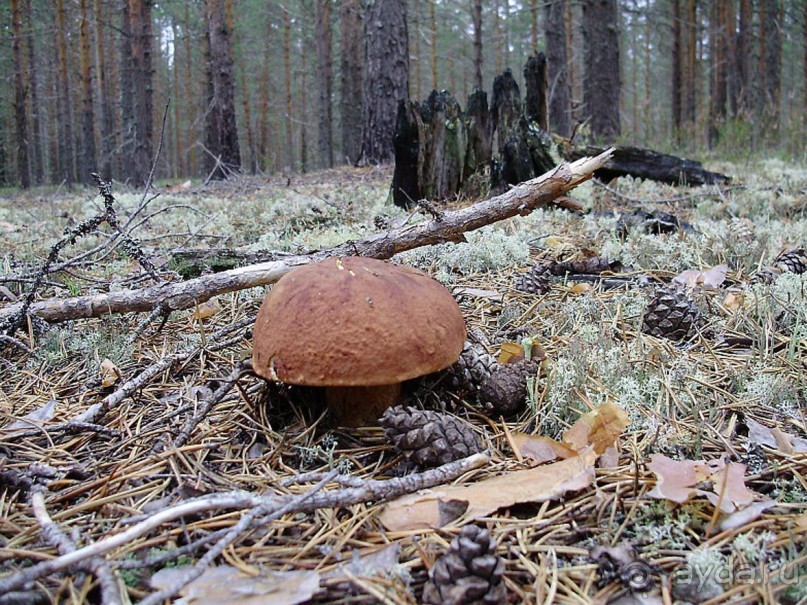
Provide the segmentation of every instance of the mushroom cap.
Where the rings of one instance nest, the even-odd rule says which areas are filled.
[[[360,257],[331,258],[295,269],[281,278],[267,294],[258,314],[254,330],[253,369],[261,377],[291,384],[314,386],[370,386],[396,383],[443,369],[457,361],[465,341],[466,329],[460,308],[446,288],[423,272],[409,267],[400,267],[375,259]]]

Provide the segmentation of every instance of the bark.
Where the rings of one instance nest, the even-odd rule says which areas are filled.
[[[227,18],[228,4],[233,0],[206,0],[205,15],[207,49],[206,72],[208,99],[208,104],[205,122],[205,145],[207,149],[205,165],[205,172],[212,178],[226,178],[231,174],[240,170],[240,152],[235,111],[231,31]]]
[[[739,29],[737,39],[737,67],[739,88],[738,97],[738,112],[747,115],[751,108],[751,87],[752,43],[753,36],[752,25],[753,11],[752,0],[740,0]]]
[[[266,29],[263,42],[263,59],[261,68],[260,99],[260,119],[258,149],[258,153],[261,169],[267,172],[270,168],[269,146],[270,144],[269,121],[270,89],[270,62],[272,54],[272,20],[267,18]]]
[[[395,163],[391,188],[394,205],[403,208],[407,208],[422,198],[420,188],[418,167],[419,151],[421,143],[417,113],[419,109],[416,103],[402,101],[399,105],[396,120],[396,131],[394,137]]]
[[[554,0],[545,4],[546,24],[546,47],[548,90],[548,117],[549,129],[553,132],[565,137],[571,136],[572,130],[571,97],[567,68],[568,62],[566,39],[565,5],[568,0]]]
[[[620,133],[620,62],[618,20],[618,4],[616,0],[586,0],[583,4],[583,30],[586,58],[584,88],[585,115],[590,121],[591,133],[594,139],[608,142],[616,139]]]
[[[364,24],[366,76],[364,82],[364,108],[362,128],[362,150],[361,155],[363,163],[378,164],[392,161],[394,157],[393,140],[398,103],[408,99],[409,78],[408,53],[408,40],[404,0],[375,0],[368,5]]]
[[[686,11],[682,26],[684,42],[682,51],[683,59],[681,83],[683,92],[682,103],[682,124],[692,130],[696,119],[696,99],[697,31],[697,0],[686,0]]]
[[[803,86],[802,90],[803,94],[803,122],[806,127],[807,125],[807,3],[805,3],[803,11],[802,23],[803,35]]]
[[[437,89],[437,77],[438,73],[437,68],[437,40],[436,21],[435,6],[436,0],[426,0],[429,2],[430,28],[430,55],[431,77],[431,89]]]
[[[31,5],[31,0],[23,0],[23,13],[27,18],[27,25],[28,29],[26,42],[28,62],[28,89],[30,94],[31,120],[31,132],[29,138],[31,142],[31,171],[33,184],[41,184],[44,179],[44,172],[45,168],[44,161],[42,125],[41,116],[44,108],[40,106],[39,89],[39,68],[35,51],[34,20]]]
[[[488,165],[491,159],[493,143],[492,132],[492,123],[487,98],[487,93],[482,90],[477,90],[469,96],[465,117],[468,140],[465,167],[466,178],[471,175],[478,172]]]
[[[73,150],[72,107],[70,89],[66,23],[67,19],[64,0],[57,0],[55,9],[57,62],[58,69],[57,78],[58,149],[58,167],[57,178],[69,187],[75,182],[75,167]]]
[[[413,225],[405,225],[356,241],[350,241],[335,247],[308,255],[289,256],[283,259],[261,263],[177,283],[166,282],[138,290],[123,290],[71,298],[39,301],[30,306],[30,313],[50,322],[57,322],[129,312],[149,312],[159,305],[170,311],[191,308],[217,295],[273,283],[293,268],[330,257],[355,255],[384,259],[414,248],[448,242],[464,242],[464,233],[511,217],[528,215],[534,210],[549,204],[591,177],[594,171],[603,166],[610,156],[610,149],[594,158],[584,158],[569,164],[563,164],[541,176],[512,188],[500,195],[460,209],[443,212],[438,218]],[[22,309],[22,302],[0,309],[0,322]]]
[[[90,0],[79,0],[79,28],[81,103],[81,125],[82,133],[79,169],[79,179],[89,178],[91,173],[97,172],[96,159],[95,132],[95,116],[93,100],[94,68],[91,52],[91,11]]]
[[[680,133],[682,122],[682,77],[683,71],[682,50],[681,11],[680,0],[672,0],[672,69],[671,100],[673,127],[676,136],[680,143]]]
[[[284,38],[283,49],[284,71],[285,101],[285,124],[286,146],[286,170],[294,170],[295,164],[293,143],[292,116],[292,90],[290,46],[291,48],[291,17],[289,11],[283,8],[284,20]]]
[[[725,17],[725,3],[713,3],[711,7],[709,27],[709,47],[711,68],[710,73],[710,96],[708,138],[709,148],[714,147],[718,143],[719,129],[725,120],[728,97],[727,82],[727,72],[728,50]]]
[[[363,111],[363,87],[362,76],[363,54],[363,30],[360,0],[344,0],[340,7],[341,45],[341,128],[342,152],[345,160],[350,164],[355,164],[359,159],[361,151],[361,126]]]
[[[112,106],[113,97],[110,78],[107,69],[108,62],[106,40],[105,41],[107,17],[104,12],[104,3],[100,0],[94,0],[95,52],[96,74],[96,97],[99,101],[97,114],[99,123],[99,146],[97,150],[100,154],[96,168],[105,180],[111,180],[113,171],[112,160],[114,151],[115,121]]]
[[[184,24],[185,40],[184,48],[185,52],[184,72],[183,77],[185,94],[192,98],[196,97],[193,77],[194,67],[191,44],[190,19],[190,14],[189,3],[185,3],[183,20]],[[188,174],[197,174],[198,170],[197,162],[196,135],[193,116],[194,102],[187,103],[185,114],[186,113],[188,117],[186,121],[185,140],[189,148],[187,160],[188,170]]]
[[[252,105],[248,81],[247,70],[242,59],[241,65],[242,97],[242,105],[244,116],[244,130],[247,137],[247,155],[248,171],[254,175],[257,171],[257,161],[255,145],[255,138],[252,123],[251,109]]]
[[[730,182],[730,176],[704,170],[700,162],[661,153],[648,149],[626,146],[613,147],[613,157],[601,168],[595,172],[595,177],[604,182],[623,176],[647,179],[677,185],[689,185],[720,184]],[[563,153],[565,159],[571,160],[602,152],[602,149],[594,146],[568,148]]]
[[[178,100],[180,99],[179,78],[180,70],[178,65],[179,61],[177,49],[178,42],[180,39],[180,32],[179,25],[175,17],[171,17],[171,26],[174,43],[174,50],[173,65],[171,71],[171,98],[174,100],[171,107],[173,114],[172,126],[173,132],[173,178],[188,174],[183,161],[183,155],[182,151],[185,147],[182,135],[182,103]]]
[[[472,7],[473,38],[474,56],[474,87],[479,90],[484,90],[484,85],[482,72],[483,68],[482,25],[482,0],[473,0]]]
[[[31,184],[31,175],[29,161],[29,140],[27,126],[28,122],[27,107],[27,90],[24,80],[22,21],[23,17],[19,0],[11,0],[13,69],[14,73],[14,104],[15,130],[17,149],[17,170],[18,182],[23,189],[29,188]]]
[[[328,168],[333,167],[333,139],[332,128],[333,118],[332,111],[333,77],[331,17],[332,0],[317,0],[316,21],[317,82],[318,128],[318,149],[320,166]]]
[[[548,130],[547,102],[547,60],[544,53],[537,52],[529,56],[523,70],[526,91],[525,100],[525,110],[527,119],[535,123],[543,130]]]
[[[534,52],[538,50],[538,15],[539,11],[538,4],[538,0],[530,0],[530,42],[531,44],[530,51]],[[554,3],[544,4],[548,13],[550,8]],[[551,29],[551,25],[547,22],[547,37]],[[548,48],[546,53],[549,54]]]
[[[153,113],[152,27],[151,9],[153,0],[128,0],[128,9],[125,13],[124,20],[128,14],[130,44],[123,46],[124,72],[121,77],[125,79],[128,71],[129,79],[122,91],[122,97],[131,96],[131,109],[127,103],[124,135],[126,142],[121,163],[121,167],[129,181],[136,186],[143,186],[147,182],[153,157],[153,142],[152,135]]]
[[[760,77],[762,85],[762,93],[759,111],[769,117],[774,124],[778,119],[780,107],[781,65],[781,11],[778,0],[760,0],[760,41],[761,45],[760,58]]]

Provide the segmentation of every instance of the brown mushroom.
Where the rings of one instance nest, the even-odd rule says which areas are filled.
[[[326,401],[335,421],[346,426],[359,426],[376,420],[386,408],[397,403],[400,393],[401,382],[448,367],[458,359],[466,336],[465,325],[460,309],[450,293],[438,282],[419,270],[360,256],[328,259],[295,269],[280,279],[268,293],[258,314],[254,332],[253,366],[256,373],[264,378],[289,384],[326,387]]]

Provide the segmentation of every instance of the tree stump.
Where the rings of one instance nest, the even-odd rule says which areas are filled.
[[[527,119],[536,124],[544,131],[548,131],[547,83],[547,60],[544,53],[536,52],[528,58],[524,68],[524,75],[526,87],[526,94],[525,99]]]

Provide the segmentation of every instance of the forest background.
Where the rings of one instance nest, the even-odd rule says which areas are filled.
[[[224,176],[231,171],[290,173],[349,163],[390,161],[395,108],[400,99],[423,100],[432,89],[448,89],[463,105],[475,86],[489,90],[494,77],[509,68],[523,85],[522,66],[534,50],[547,53],[549,127],[565,137],[581,126],[594,140],[635,144],[666,151],[703,154],[706,148],[735,159],[762,152],[805,158],[807,110],[807,4],[800,0],[492,0],[303,0],[296,2],[247,0],[12,0],[0,8],[0,75],[0,186],[89,183],[91,171],[136,186],[145,184],[159,143],[162,147],[156,167],[157,179]]]

